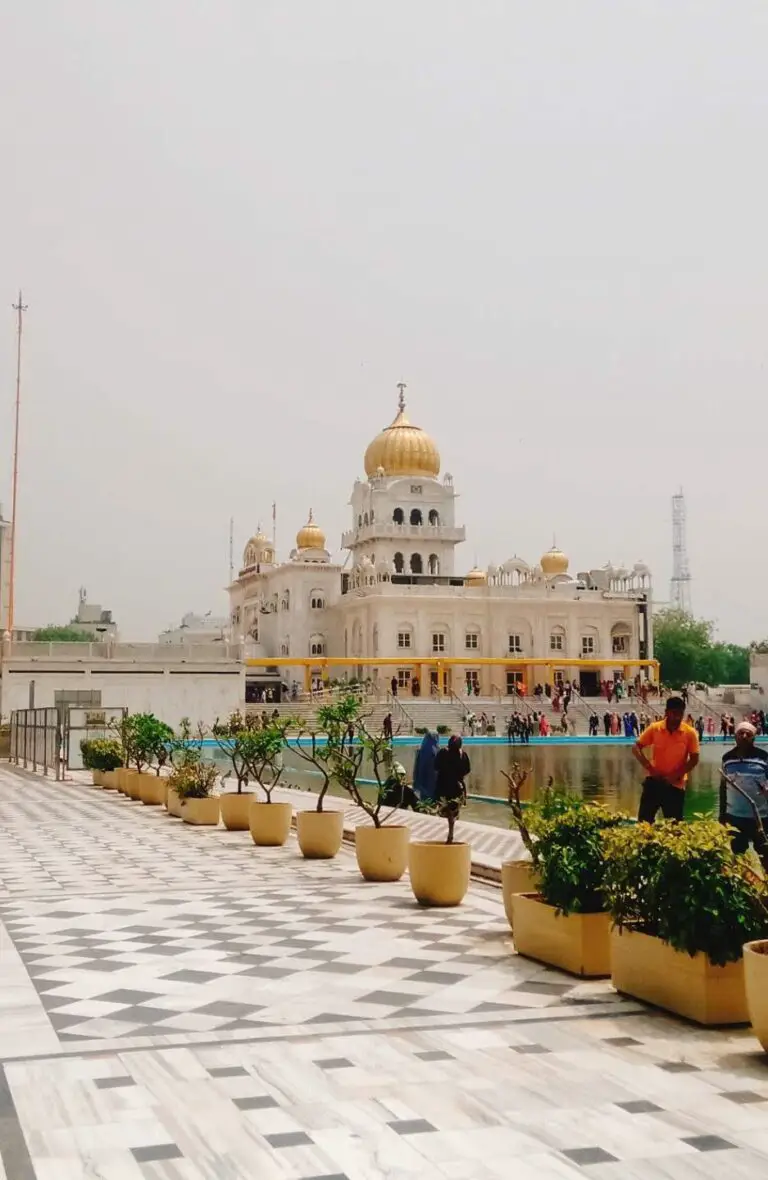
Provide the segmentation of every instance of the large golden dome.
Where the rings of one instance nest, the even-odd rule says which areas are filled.
[[[486,585],[488,580],[487,573],[475,565],[465,577],[464,582],[465,586],[482,586]]]
[[[436,478],[440,471],[440,456],[435,442],[425,431],[409,422],[405,414],[404,385],[400,384],[399,412],[392,423],[378,434],[366,449],[364,461],[366,476],[371,477],[382,473],[386,476],[418,476]]]
[[[541,570],[546,577],[553,577],[557,575],[562,575],[567,573],[569,565],[569,558],[554,545],[540,559]]]
[[[309,549],[314,549],[325,550],[326,538],[324,533],[314,521],[312,509],[310,509],[307,523],[299,530],[296,539],[296,545],[298,550]]]

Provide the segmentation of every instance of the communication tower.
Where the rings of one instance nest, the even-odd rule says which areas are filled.
[[[672,540],[673,558],[672,575],[670,587],[670,601],[671,607],[691,613],[691,577],[688,560],[686,533],[686,508],[682,488],[672,499]]]

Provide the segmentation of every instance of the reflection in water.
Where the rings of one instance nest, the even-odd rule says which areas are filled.
[[[471,794],[505,798],[506,784],[500,773],[515,761],[532,770],[523,792],[523,798],[531,798],[546,785],[550,775],[556,785],[593,801],[603,802],[613,809],[636,814],[640,792],[642,773],[628,746],[540,746],[474,745],[466,747],[473,767],[467,786]],[[720,759],[726,746],[719,742],[702,744],[701,762],[692,775],[685,813],[690,817],[695,813],[716,814]],[[469,803],[461,818],[506,827],[509,821],[507,809],[492,803]],[[317,782],[293,754],[288,753],[285,760],[284,782],[312,789]],[[396,755],[406,768],[410,779],[417,747],[400,747]],[[362,776],[373,777],[370,768],[363,766]],[[215,751],[216,762],[223,760],[220,751]]]

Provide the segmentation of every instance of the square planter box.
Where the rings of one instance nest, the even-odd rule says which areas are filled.
[[[610,918],[606,913],[558,915],[554,907],[547,905],[535,894],[515,894],[511,899],[515,948],[520,954],[579,976],[594,977],[606,977],[610,975]]]
[[[703,1025],[720,1025],[749,1023],[745,990],[743,960],[723,966],[713,966],[705,955],[700,953],[692,957],[671,947],[658,938],[626,929],[611,932],[611,968],[612,982],[617,991],[652,1004]]]

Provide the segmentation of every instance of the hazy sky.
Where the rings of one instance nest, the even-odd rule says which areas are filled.
[[[744,641],[767,633],[765,530],[768,233],[768,4],[760,0],[111,0],[0,0],[0,270],[6,306],[0,350],[3,503],[8,515],[15,338],[11,304],[21,283],[27,302],[16,622],[27,625],[66,620],[75,609],[78,585],[114,612],[125,638],[150,638],[189,609],[225,613],[229,517],[235,516],[236,552],[278,501],[278,548],[286,556],[311,504],[335,551],[349,519],[348,497],[368,441],[396,412],[396,381],[407,381],[410,418],[433,434],[461,495],[458,516],[468,529],[459,568],[520,554],[533,562],[556,536],[576,568],[645,559],[654,571],[657,597],[667,599],[671,560],[670,496],[682,484],[687,496],[694,610],[718,621],[721,637]]]

